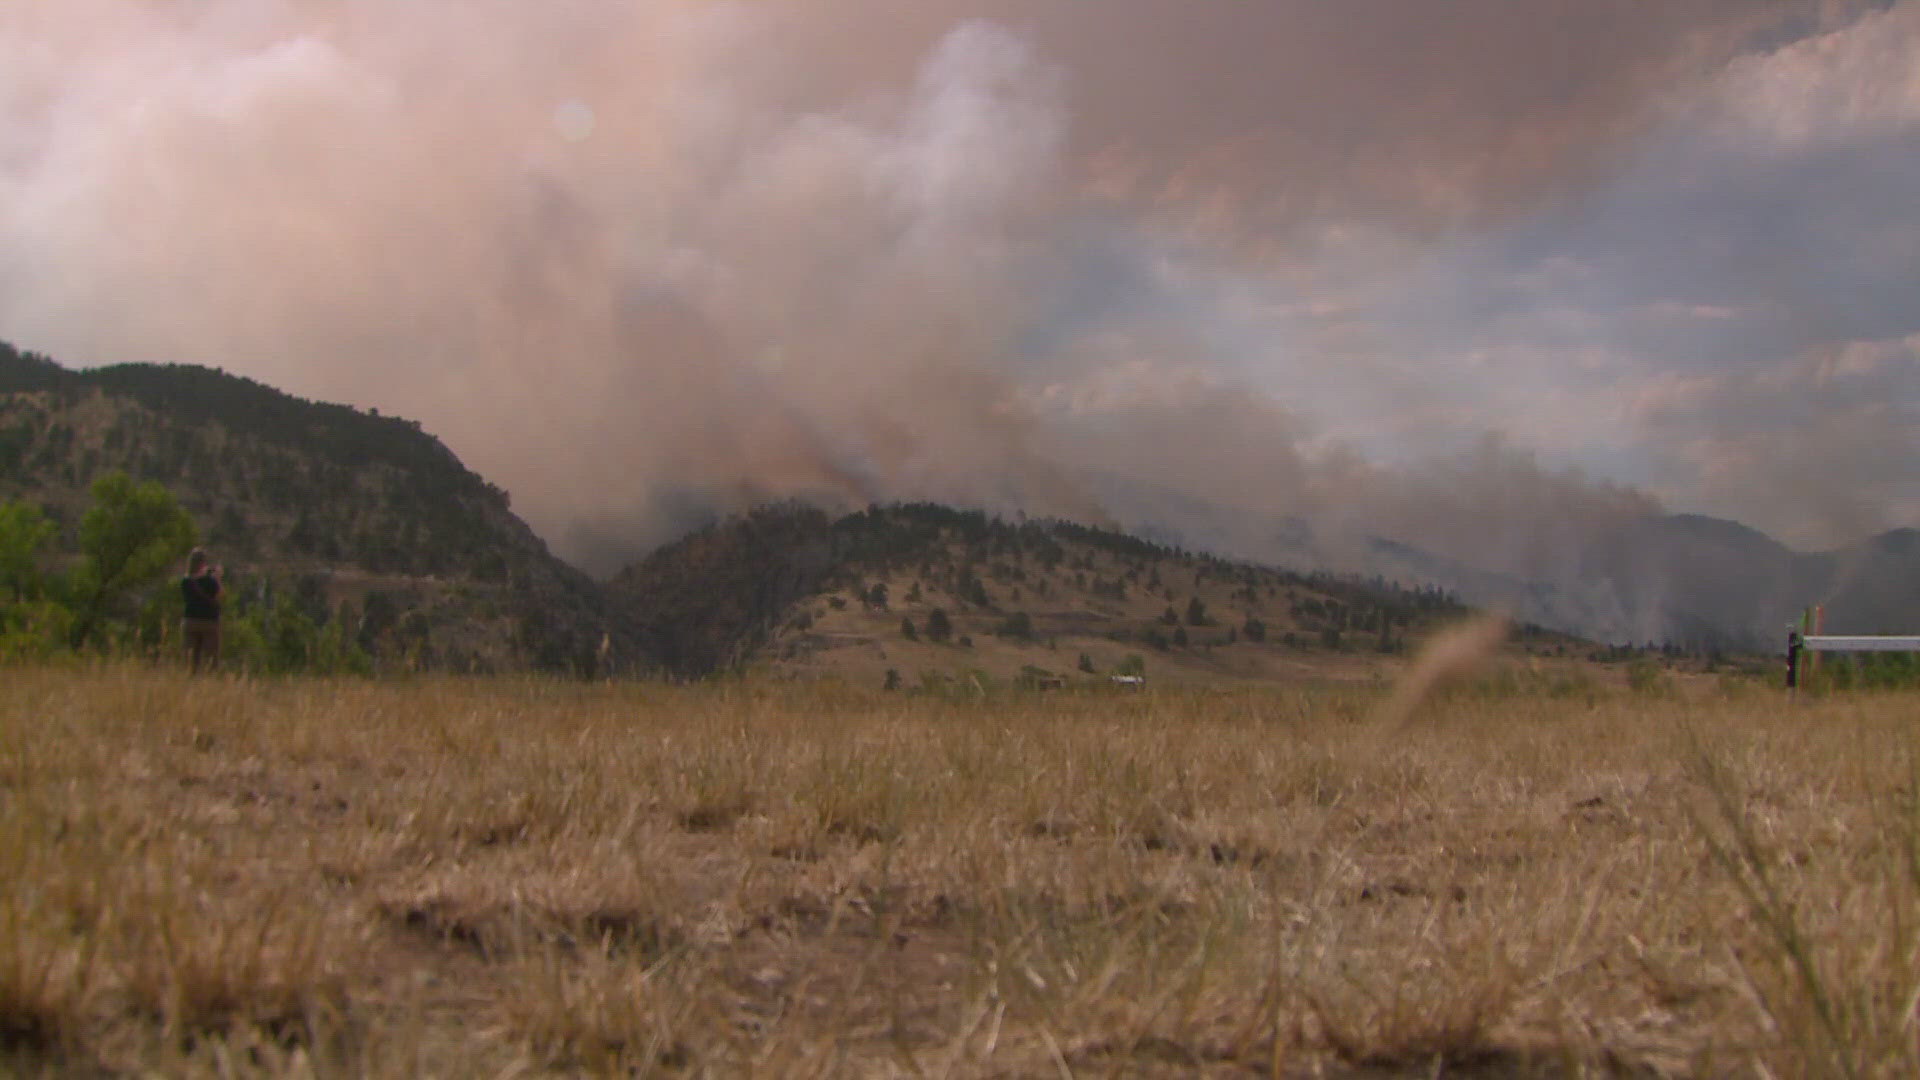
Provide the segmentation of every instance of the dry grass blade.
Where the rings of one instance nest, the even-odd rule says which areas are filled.
[[[1913,1075],[1920,971],[1920,821],[1908,696],[1821,699],[1788,713],[1754,687],[1697,680],[1655,696],[1597,683],[1565,695],[1547,683],[1485,681],[1397,706],[1351,687],[951,698],[735,682],[679,688],[491,680],[189,682],[169,673],[109,666],[94,670],[9,669],[0,707],[0,1073],[423,1075],[1148,1076],[1473,1072],[1485,1075]],[[1369,723],[1387,708],[1434,723]]]

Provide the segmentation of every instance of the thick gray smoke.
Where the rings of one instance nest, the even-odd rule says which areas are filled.
[[[1793,49],[1861,32],[1920,41],[1912,8],[1838,2],[1498,0],[1190,4],[1147,0],[763,0],[555,0],[21,0],[0,13],[0,335],[74,363],[176,359],[213,364],[298,392],[415,417],[496,482],[560,552],[604,571],[714,513],[781,495],[845,502],[917,497],[1145,527],[1253,555],[1286,556],[1308,522],[1314,558],[1363,560],[1354,538],[1383,532],[1501,573],[1554,575],[1567,536],[1651,511],[1655,493],[1740,510],[1754,476],[1735,468],[1720,488],[1681,483],[1696,435],[1640,442],[1664,421],[1656,407],[1615,445],[1551,419],[1595,372],[1571,356],[1581,347],[1624,356],[1647,394],[1664,385],[1625,319],[1586,330],[1533,289],[1562,237],[1623,290],[1643,269],[1591,237],[1616,233],[1649,151],[1682,130],[1737,128],[1720,104],[1741,78],[1776,86],[1771,63],[1825,84],[1859,74],[1808,67]],[[1536,346],[1542,359],[1520,380],[1501,364]],[[1642,184],[1657,207],[1677,199],[1670,186]],[[1900,136],[1916,111],[1874,121]],[[1740,292],[1727,271],[1701,292]],[[1807,350],[1856,333],[1849,319]],[[1616,293],[1584,276],[1579,296]]]

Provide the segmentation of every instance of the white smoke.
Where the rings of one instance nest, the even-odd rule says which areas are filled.
[[[1855,4],[1691,0],[1619,10],[1578,2],[1372,0],[1350,5],[1171,5],[1145,0],[699,2],[582,0],[20,0],[0,12],[0,335],[74,364],[170,359],[214,364],[299,393],[416,417],[489,479],[564,553],[604,571],[712,513],[787,494],[840,502],[922,498],[1136,525],[1265,556],[1301,520],[1315,526],[1318,558],[1338,559],[1375,531],[1514,574],[1567,576],[1566,538],[1652,510],[1652,500],[1524,452],[1457,452],[1485,427],[1554,435],[1499,397],[1522,381],[1480,371],[1473,342],[1430,362],[1421,343],[1482,314],[1483,299],[1424,287],[1423,302],[1382,303],[1379,282],[1420,283],[1430,245],[1480,235],[1607,178],[1679,82],[1710,98],[1751,35],[1823,10],[1844,27]],[[1808,65],[1822,87],[1857,67]],[[1563,389],[1574,375],[1541,366],[1536,380]],[[1393,442],[1394,460],[1353,447]]]

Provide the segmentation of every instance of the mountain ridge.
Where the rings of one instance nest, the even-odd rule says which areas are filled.
[[[401,634],[439,664],[476,669],[524,666],[580,671],[656,669],[690,675],[738,667],[793,644],[785,628],[800,604],[836,589],[853,570],[838,565],[864,518],[776,504],[712,524],[654,550],[600,582],[553,555],[546,542],[512,512],[508,493],[476,474],[418,422],[290,395],[251,379],[189,364],[123,364],[77,371],[0,342],[0,497],[35,497],[70,535],[91,476],[110,467],[167,483],[203,524],[208,545],[265,571],[328,579],[307,592],[352,601],[363,620],[369,592],[390,593],[368,642]],[[1898,528],[1828,552],[1799,552],[1737,521],[1683,512],[1634,518],[1578,538],[1561,580],[1534,580],[1438,555],[1400,537],[1369,536],[1343,573],[1383,589],[1436,587],[1472,604],[1509,610],[1521,621],[1618,642],[1671,643],[1699,649],[1771,651],[1803,606],[1825,603],[1828,628],[1849,633],[1912,629],[1920,606],[1920,530]],[[1152,538],[1066,522],[1002,522],[977,511],[943,508],[942,529],[1045,528],[1084,544],[1143,544],[1138,558],[1192,557],[1332,582],[1342,575],[1292,570],[1317,553],[1311,523],[1291,517],[1276,527],[1273,561],[1178,550],[1183,535],[1227,535],[1197,509],[1185,529],[1163,525]],[[904,504],[929,521],[938,516],[924,504]]]

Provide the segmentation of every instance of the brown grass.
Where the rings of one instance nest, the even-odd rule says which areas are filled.
[[[1382,720],[1385,693],[1348,688],[1059,694],[956,700],[815,686],[588,686],[524,680],[191,681],[173,672],[109,668],[0,672],[0,1074],[639,1075],[900,1076],[1911,1075],[1920,1070],[1913,1011],[1920,984],[1920,830],[1910,696],[1842,696],[1791,707],[1776,693],[1736,682],[1651,694],[1508,679],[1438,691],[1412,726]]]

